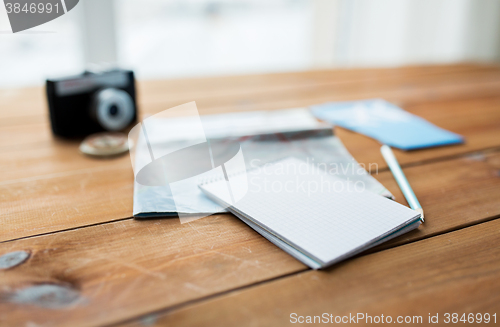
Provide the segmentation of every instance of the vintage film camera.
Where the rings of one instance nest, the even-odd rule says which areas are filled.
[[[47,80],[46,89],[52,129],[54,134],[63,137],[79,137],[102,131],[123,131],[137,120],[137,112],[134,75],[132,71],[116,69],[98,73],[86,72],[81,75],[59,79]]]

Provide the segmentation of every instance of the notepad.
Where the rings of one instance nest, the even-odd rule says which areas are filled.
[[[201,190],[212,200],[223,206],[263,236],[289,254],[314,269],[324,268],[397,236],[416,228],[420,225],[420,214],[398,203],[364,189],[362,184],[339,179],[325,172],[322,168],[295,158],[286,158],[246,172],[246,181],[236,184],[223,179],[200,185]],[[245,195],[236,197],[232,194]]]
[[[391,193],[371,175],[365,172],[364,166],[357,163],[328,124],[319,123],[306,108],[267,111],[258,111],[210,115],[194,117],[160,118],[147,122],[147,132],[153,156],[158,158],[167,153],[171,153],[193,144],[193,138],[197,134],[189,132],[199,126],[200,118],[207,139],[238,141],[241,146],[246,167],[253,167],[255,163],[262,164],[291,156],[317,163],[328,165],[330,173],[340,178],[360,180],[372,191],[387,197],[392,197]],[[195,178],[186,179],[175,188],[175,198],[171,186],[147,186],[134,181],[134,197],[133,214],[135,218],[165,217],[195,215],[206,213],[225,212],[225,210],[205,197],[198,186],[203,180],[213,177],[210,171]],[[134,167],[138,170],[151,162],[151,152],[143,136],[136,140]],[[375,171],[378,166],[370,164],[365,169]],[[181,218],[181,222],[187,221]]]

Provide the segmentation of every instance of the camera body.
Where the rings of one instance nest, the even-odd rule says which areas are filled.
[[[78,137],[104,131],[121,131],[125,129],[137,120],[137,113],[135,83],[133,71],[116,69],[98,73],[85,72],[81,75],[58,79],[46,80],[46,89],[52,130],[54,134],[63,137]]]

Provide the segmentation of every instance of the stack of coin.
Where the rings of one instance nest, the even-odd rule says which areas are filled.
[[[86,155],[102,157],[114,156],[128,152],[128,148],[127,137],[124,133],[105,132],[101,133],[93,134],[84,139],[81,144],[79,150]]]

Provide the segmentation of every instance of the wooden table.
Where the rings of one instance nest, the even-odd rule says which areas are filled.
[[[0,326],[88,326],[117,324],[131,326],[172,325],[231,325],[274,326],[290,324],[290,313],[298,316],[366,314],[390,316],[422,316],[425,324],[429,315],[439,314],[441,323],[445,313],[487,313],[500,315],[500,145],[500,69],[496,66],[464,65],[328,71],[212,78],[139,82],[139,101],[142,114],[149,114],[194,100],[202,114],[297,107],[330,101],[378,97],[386,99],[442,127],[465,136],[466,144],[396,154],[425,211],[427,222],[420,228],[366,253],[322,271],[312,271],[273,245],[230,214],[217,215],[181,225],[177,219],[133,220],[132,215],[133,176],[128,155],[110,160],[97,160],[78,154],[78,143],[56,139],[51,135],[42,88],[0,90],[0,214],[1,220],[0,255],[22,250],[30,256],[10,269],[0,269]],[[338,128],[336,132],[354,157],[361,163],[378,163],[379,171],[374,176],[396,195],[398,202],[406,202],[379,152],[379,145],[375,140]]]

